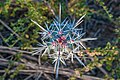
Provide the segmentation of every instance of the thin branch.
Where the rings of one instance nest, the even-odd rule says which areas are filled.
[[[41,75],[42,77],[43,72],[41,72],[41,74],[40,72],[35,80],[40,80]]]
[[[98,66],[97,64],[96,66],[104,75],[108,75],[109,76],[108,72],[104,69],[103,68]],[[95,61],[93,60],[95,59],[91,58],[92,61]]]
[[[2,35],[0,31],[0,36],[7,46],[11,46],[4,40],[4,37]]]
[[[33,78],[33,74],[30,75],[23,80],[29,80],[32,76]]]
[[[0,50],[10,50],[11,51],[23,53],[32,55],[32,52],[25,51],[23,50],[18,50],[20,49],[15,47],[11,48],[4,46],[0,46]]]
[[[37,58],[30,56],[26,54],[21,54],[23,55],[21,56],[26,58],[37,62],[39,60]],[[14,55],[18,54],[16,52],[7,50],[0,50],[1,53],[5,53]]]
[[[4,26],[5,27],[18,37],[20,37],[17,33],[12,30],[7,24],[0,19],[0,24],[1,22]]]
[[[102,74],[108,75],[108,73],[104,68],[100,67],[97,68],[102,72],[104,73]]]

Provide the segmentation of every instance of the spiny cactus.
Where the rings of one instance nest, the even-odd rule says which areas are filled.
[[[47,53],[48,57],[53,59],[54,67],[54,71],[56,71],[56,79],[58,78],[58,74],[60,63],[64,64],[65,65],[66,65],[65,61],[71,59],[72,63],[73,61],[73,59],[76,58],[80,64],[84,66],[85,68],[85,64],[81,61],[77,55],[77,53],[79,53],[81,49],[86,49],[86,48],[82,43],[82,41],[95,40],[97,39],[95,38],[88,38],[80,39],[86,34],[84,33],[82,28],[78,28],[76,27],[80,25],[79,24],[84,20],[81,19],[83,19],[85,15],[82,16],[77,22],[74,20],[72,21],[67,18],[62,21],[61,20],[61,6],[60,4],[59,11],[59,17],[56,17],[52,23],[51,23],[49,27],[48,24],[45,23],[46,28],[43,27],[39,25],[36,21],[32,20],[31,21],[40,27],[42,31],[40,33],[42,37],[41,39],[41,43],[39,43],[40,48],[38,48],[34,51],[33,55],[41,53],[43,55]],[[51,50],[53,51],[51,54]]]

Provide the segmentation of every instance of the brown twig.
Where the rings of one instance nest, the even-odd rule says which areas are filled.
[[[23,80],[29,80],[32,76],[33,78],[33,74],[30,75]]]
[[[33,63],[33,64],[29,62],[24,64],[22,63],[14,62],[14,66],[15,64],[16,66],[22,64],[26,66],[26,67],[30,67],[30,69],[28,70],[24,69],[26,70],[19,70],[20,73],[19,74],[33,73],[42,73],[43,72],[49,74],[55,74],[53,67],[37,66],[37,65]],[[88,80],[104,80],[104,79],[96,77],[89,76],[85,75],[80,76],[80,74],[78,74],[73,70],[66,68],[61,68],[59,69],[59,73],[60,75],[64,75],[68,77],[75,75],[74,76],[80,79],[86,80],[90,79]],[[3,59],[2,61],[7,61],[3,63],[9,64],[8,63],[7,60],[8,62],[8,60]],[[5,73],[5,70],[0,70],[0,73]],[[16,70],[10,70],[10,73],[12,73]],[[0,61],[1,63],[1,58]]]
[[[85,75],[80,76],[78,73],[75,77],[80,78],[78,79],[89,80],[104,80],[104,79],[96,77],[89,76]],[[63,71],[65,70],[61,70],[60,69],[59,74],[63,75],[67,75],[69,77],[74,75],[72,74],[75,74],[73,70],[73,73],[68,71],[69,72]],[[38,70],[37,71],[38,72],[40,73],[44,70],[45,73],[49,73],[50,75],[50,73],[55,74],[53,70],[51,68],[51,70],[47,68]],[[31,73],[36,73],[36,71],[36,70],[19,70],[20,73],[18,74]],[[4,73],[6,71],[4,70],[0,70],[0,73]],[[15,70],[10,70],[10,74],[11,73],[15,72]]]
[[[37,58],[30,56],[26,54],[21,54],[23,55],[21,56],[26,58],[37,62],[39,60]],[[1,53],[5,53],[14,55],[18,54],[16,52],[8,50],[2,50],[0,48],[0,50]]]
[[[15,48],[14,46],[14,48],[10,48],[5,46],[0,46],[0,50],[10,50],[11,51],[23,53],[32,55],[32,52],[25,51],[23,50],[19,50],[19,48]]]

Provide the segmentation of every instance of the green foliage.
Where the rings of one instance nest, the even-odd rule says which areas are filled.
[[[0,5],[0,14],[3,14],[7,19],[9,15],[9,10],[11,2],[11,0],[5,0],[5,2],[1,2]]]
[[[5,80],[3,76],[0,76],[0,80]]]
[[[16,68],[16,69],[13,74],[10,75],[11,80],[12,79],[17,75],[18,75],[19,71],[20,70],[24,68],[26,66],[22,65],[18,65]]]
[[[29,0],[26,1],[26,2],[23,0],[18,0],[15,2],[13,3],[15,4],[10,4],[10,0],[7,1],[9,2],[5,2],[4,6],[3,7],[3,11],[2,9],[1,14],[3,14],[4,15],[6,19],[10,17],[14,17],[17,18],[13,20],[15,21],[11,20],[13,21],[10,20],[12,19],[8,20],[12,22],[8,22],[10,23],[10,26],[14,31],[15,32],[19,35],[21,36],[17,37],[16,37],[11,33],[9,37],[6,38],[5,42],[9,43],[11,47],[16,46],[14,45],[18,45],[22,47],[30,47],[34,44],[38,42],[37,41],[36,39],[37,39],[39,35],[38,36],[39,27],[35,27],[34,28],[33,23],[30,22],[30,19],[33,19],[38,20],[38,21],[40,24],[47,20],[49,23],[49,19],[48,21],[46,16],[43,16],[48,14],[45,14],[49,12],[48,11],[47,7],[43,5],[43,3],[42,2],[38,3],[33,2]],[[15,14],[18,13],[21,11],[23,11],[23,13],[19,14]],[[39,6],[43,6],[44,7],[37,7]],[[4,10],[5,9],[7,10]],[[23,17],[25,18],[22,18]]]
[[[16,75],[17,77],[18,74],[20,69],[21,70],[25,68],[25,65],[21,64],[20,64],[13,70],[15,71],[11,73],[12,68],[16,65],[14,63],[20,60],[20,59],[22,55],[22,53],[19,53],[13,56],[15,57],[13,59],[8,61],[8,67],[3,70],[5,70],[5,74],[1,76],[0,75],[0,80],[3,80],[7,78],[14,79]],[[8,75],[7,77],[5,76]]]
[[[115,42],[116,45],[117,43],[118,47],[116,50],[117,52],[114,53],[116,54],[117,53],[119,55],[116,55],[114,62],[115,65],[113,70],[112,71],[113,76],[112,74],[112,76],[118,77],[119,80],[120,78],[120,63],[119,65],[120,61],[120,28],[116,29],[115,28],[116,35],[117,33],[117,38]]]
[[[72,78],[71,76],[69,80],[76,80],[76,77],[72,76]]]
[[[116,29],[115,30],[116,35],[117,33],[117,38],[115,42],[116,44],[120,44],[120,28]]]
[[[22,49],[26,49],[29,47],[31,47],[36,46],[36,45],[39,41],[39,34],[40,28],[31,22],[30,19],[32,19],[38,22],[38,23],[44,27],[44,22],[46,22],[49,24],[54,16],[47,5],[43,2],[42,1],[38,2],[35,2],[31,0],[17,0],[13,2],[11,1],[13,0],[5,0],[4,2],[0,2],[0,19],[4,20],[8,25],[11,29],[19,35],[19,37],[15,36],[15,34],[11,33],[6,33],[10,36],[8,36],[4,38],[4,42],[9,44],[9,47],[13,47],[18,46]],[[58,15],[58,6],[61,1],[62,9],[62,18],[69,16],[78,18],[84,14],[87,14],[85,18],[86,21],[90,21],[93,19],[92,16],[95,15],[102,17],[108,20],[113,23],[115,24],[113,25],[119,26],[120,24],[120,17],[115,17],[109,10],[109,8],[106,4],[105,6],[106,0],[94,0],[94,4],[103,8],[101,8],[93,9],[95,8],[90,8],[88,3],[86,3],[86,0],[68,0],[68,4],[67,2],[63,2],[60,0],[47,0],[48,3],[54,11],[56,15],[57,13]],[[93,59],[93,61],[88,60],[87,63],[87,68],[90,70],[94,69],[94,68],[103,66],[109,73],[110,71],[110,77],[111,75],[113,79],[115,75],[119,80],[120,78],[120,69],[119,65],[120,61],[119,56],[120,58],[120,51],[119,47],[120,43],[120,27],[119,29],[115,29],[115,33],[117,34],[117,38],[114,43],[114,46],[113,44],[108,42],[105,48],[102,48],[100,47],[93,50],[89,50],[89,54]],[[19,65],[16,69],[15,72],[9,77],[13,78],[18,74],[19,70],[24,68],[23,65]],[[22,54],[21,53],[17,53],[19,54],[15,55],[15,60],[18,61],[20,60]],[[41,57],[42,61],[45,61],[49,58],[46,56]],[[4,31],[5,29],[0,23],[0,32]],[[12,66],[14,66],[13,61],[9,61],[9,65]],[[9,70],[11,69],[5,69],[6,73],[10,74],[9,73]],[[0,76],[0,80],[4,80],[4,76]],[[70,80],[75,80],[75,77],[71,77]],[[94,24],[91,25],[94,26]],[[84,69],[83,69],[84,71],[86,70]],[[67,7],[66,5],[67,3]]]
[[[91,11],[87,5],[86,6],[86,1],[84,0],[72,0],[74,1],[71,0],[71,3],[70,1],[68,5],[69,7],[70,14],[75,15],[77,17],[79,17],[83,15],[84,14],[91,15],[91,13],[92,9]]]
[[[91,61],[88,61],[89,64],[87,66],[88,70],[91,70],[97,67],[105,67],[105,68],[108,72],[112,72],[108,75],[103,76],[108,79],[110,78],[110,79],[114,78],[114,75],[117,75],[118,79],[120,78],[119,73],[120,75],[119,69],[120,69],[119,65],[120,59],[119,60],[120,55],[119,54],[119,50],[116,46],[112,46],[111,43],[108,42],[105,48],[97,48],[93,51],[89,51],[90,53],[89,52],[90,57],[92,53],[93,54],[95,55],[91,57],[93,57],[92,62],[91,64]],[[113,77],[108,76],[110,75]],[[118,74],[115,73],[116,71],[117,73]],[[85,70],[84,68],[83,71]]]
[[[105,7],[105,2],[101,0],[96,0],[100,5],[101,7],[102,5],[103,11],[104,9],[110,21],[111,19],[112,21],[113,16],[112,13],[111,15],[108,9],[106,5]]]

